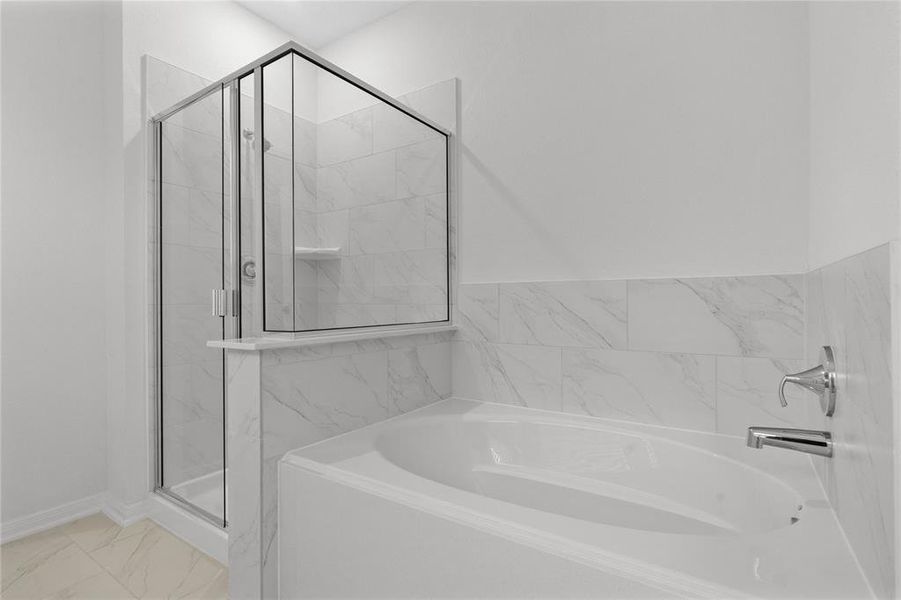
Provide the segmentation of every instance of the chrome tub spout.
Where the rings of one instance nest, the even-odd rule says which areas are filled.
[[[823,431],[783,428],[759,427],[748,427],[747,445],[753,448],[760,449],[766,446],[781,448],[827,457],[831,457],[833,453],[833,443],[831,433]]]

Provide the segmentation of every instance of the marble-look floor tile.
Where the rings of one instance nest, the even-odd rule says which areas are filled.
[[[146,527],[141,533],[116,540],[91,552],[91,556],[138,598],[190,598],[208,587],[214,579],[222,575],[224,567],[198,550],[186,544],[160,527]]]
[[[592,282],[559,282],[499,284],[499,336],[502,343],[625,349],[627,345],[626,298],[626,281],[596,281]]]
[[[102,572],[95,575],[79,581],[49,596],[50,599],[107,600],[121,600],[135,598],[127,589],[108,573]],[[220,597],[225,598],[225,594]]]
[[[713,357],[682,354],[564,348],[563,353],[563,408],[565,412],[581,413],[595,416],[713,432],[715,425],[715,362]]]
[[[206,588],[197,593],[194,597],[200,600],[227,600],[228,596],[228,574],[224,570],[221,574],[216,576],[209,584]]]
[[[3,545],[0,549],[0,571],[2,575],[2,597],[11,599],[74,598],[88,600],[148,598],[227,598],[222,583],[226,568],[148,520],[144,520],[129,527],[121,528],[104,515],[97,514]],[[129,568],[116,569],[121,564]]]
[[[14,577],[2,591],[2,598],[38,599],[52,597],[76,586],[86,580],[103,574],[101,567],[97,564],[74,543],[66,538],[68,543],[39,562],[31,563],[28,569],[18,577]]]
[[[791,275],[779,276],[726,277],[714,278],[642,280],[628,281],[629,348],[635,350],[737,356],[803,358],[804,315],[803,276]]]
[[[26,597],[35,593],[47,594],[57,590],[48,589],[52,585],[43,581],[51,575],[58,590],[75,583],[83,578],[101,572],[96,565],[87,564],[81,559],[79,547],[58,528],[47,531],[5,544],[0,549],[0,563],[2,567],[0,586],[3,597]],[[78,568],[84,568],[84,573],[80,572]]]
[[[121,539],[142,533],[154,525],[149,520],[143,520],[128,527],[122,528],[102,513],[97,513],[62,526],[61,530],[85,551],[90,552]]]

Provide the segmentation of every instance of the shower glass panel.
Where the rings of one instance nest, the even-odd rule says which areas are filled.
[[[449,317],[448,212],[448,138],[443,132],[382,100],[359,85],[295,53],[288,53],[262,67],[263,194],[263,330],[290,332],[448,321]]]
[[[153,180],[158,233],[155,248],[155,302],[157,398],[156,490],[222,527],[227,523],[224,351],[206,347],[209,340],[259,336],[266,331],[289,332],[448,321],[448,132],[296,44],[289,43],[153,117]]]
[[[224,358],[222,350],[207,348],[206,341],[223,338],[226,332],[225,317],[212,315],[211,291],[228,287],[227,271],[224,267],[229,238],[226,220],[228,145],[224,124],[229,100],[221,88],[192,103],[159,122],[159,259],[159,359],[160,377],[158,486],[166,494],[187,504],[211,520],[225,525],[224,402]]]

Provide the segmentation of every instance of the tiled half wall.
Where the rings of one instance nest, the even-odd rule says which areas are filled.
[[[288,451],[407,412],[451,396],[449,333],[442,333],[339,343],[263,352],[228,351],[229,503],[229,542],[230,594],[232,598],[277,597],[277,461]]]

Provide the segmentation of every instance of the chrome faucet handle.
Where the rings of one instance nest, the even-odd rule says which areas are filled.
[[[831,347],[825,346],[821,350],[820,354],[821,364],[807,370],[798,373],[785,375],[780,382],[778,393],[780,402],[783,407],[787,407],[788,403],[785,397],[784,391],[786,383],[792,383],[810,390],[819,396],[821,408],[826,416],[830,416],[834,414],[836,395],[836,376],[834,354]]]
[[[779,387],[778,393],[781,406],[784,408],[788,406],[788,403],[785,397],[784,389],[786,384],[789,382],[790,376],[786,374],[781,380]]]

